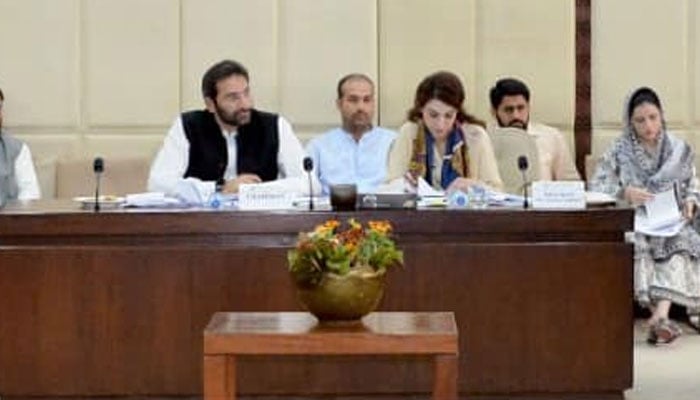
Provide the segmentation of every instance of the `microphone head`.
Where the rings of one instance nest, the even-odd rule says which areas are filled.
[[[524,155],[520,155],[517,160],[518,164],[518,168],[520,171],[524,171],[528,169],[528,160],[526,156]]]
[[[102,173],[104,170],[104,162],[102,158],[101,157],[97,157],[94,159],[93,166],[93,171],[96,173]]]
[[[305,157],[303,160],[303,167],[304,171],[309,172],[313,169],[313,159],[310,157]]]

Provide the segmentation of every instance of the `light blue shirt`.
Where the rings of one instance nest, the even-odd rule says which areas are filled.
[[[373,193],[384,181],[386,176],[389,151],[393,142],[397,136],[396,132],[379,127],[374,127],[371,131],[364,133],[359,141],[355,141],[352,135],[341,128],[335,128],[311,140],[307,146],[307,153],[314,161],[314,171],[322,186],[323,193],[328,195],[330,185],[353,183],[357,185],[358,193]]]

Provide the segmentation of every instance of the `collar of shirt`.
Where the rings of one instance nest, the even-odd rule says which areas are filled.
[[[346,139],[353,142],[354,143],[358,144],[363,141],[367,139],[371,134],[375,132],[375,130],[373,126],[368,130],[366,131],[360,136],[360,139],[356,141],[354,135],[351,133],[346,131],[344,128],[340,127],[339,130]]]
[[[230,139],[234,139],[237,135],[237,129],[231,130],[233,131],[228,131],[223,128],[221,128],[221,132],[225,139],[230,140]]]
[[[224,179],[229,180],[235,178],[237,175],[237,143],[236,139],[237,135],[237,128],[231,131],[227,131],[222,128],[221,131],[223,135],[227,145],[228,163],[224,173]]]

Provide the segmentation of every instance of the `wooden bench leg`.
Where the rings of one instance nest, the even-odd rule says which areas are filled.
[[[236,396],[236,380],[235,359],[233,356],[221,355],[205,355],[203,365],[204,400],[235,400]]]
[[[434,362],[434,378],[432,398],[434,400],[458,400],[458,395],[457,385],[458,377],[458,355],[441,355],[436,355]]]

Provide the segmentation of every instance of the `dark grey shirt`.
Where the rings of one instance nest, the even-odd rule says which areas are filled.
[[[15,173],[15,162],[21,150],[23,143],[19,140],[0,131],[0,204],[4,204],[8,200],[17,199],[19,190]]]

